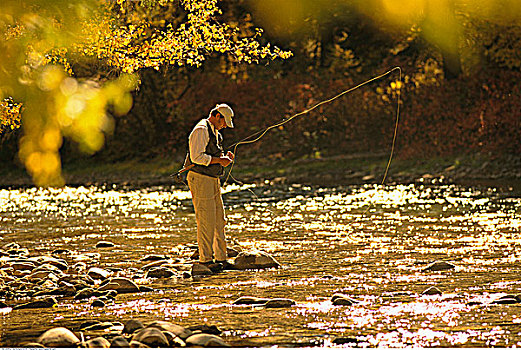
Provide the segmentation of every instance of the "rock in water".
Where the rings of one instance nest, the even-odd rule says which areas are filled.
[[[100,268],[94,267],[92,268],[90,268],[87,273],[88,276],[95,280],[104,280],[110,276],[111,274],[111,272]]]
[[[53,328],[47,331],[39,337],[37,342],[47,347],[63,347],[72,348],[77,346],[80,342],[76,335],[66,328],[62,327],[56,327],[58,328]]]
[[[191,275],[194,276],[198,276],[213,275],[214,273],[206,266],[201,264],[195,263],[192,266]]]
[[[150,347],[168,347],[169,345],[168,341],[165,335],[159,329],[152,327],[148,327],[139,331],[132,336],[132,341],[136,341],[146,345]]]
[[[123,333],[130,334],[134,333],[136,331],[144,328],[144,326],[142,322],[138,320],[130,320],[125,322],[124,321],[124,326]]]
[[[432,286],[433,287],[430,287],[424,291],[423,290],[422,295],[441,295],[443,294],[441,290],[436,287]]]
[[[176,336],[184,340],[191,336],[192,332],[189,330],[181,326],[172,323],[167,321],[156,321],[152,323],[147,327],[161,329],[159,330],[170,332]]]
[[[230,345],[226,343],[223,339],[215,335],[201,333],[190,336],[186,341],[187,346],[200,347],[208,347],[215,348],[230,347]]]
[[[111,343],[109,341],[102,337],[96,337],[85,342],[85,347],[90,348],[109,348],[111,347]]]
[[[113,242],[107,241],[100,241],[96,244],[96,248],[108,248],[115,247],[115,244]]]
[[[271,299],[254,297],[248,296],[244,296],[246,297],[241,297],[236,300],[231,304],[236,305],[262,305],[269,301]]]
[[[164,267],[152,267],[147,273],[145,277],[148,278],[168,278],[173,276],[177,274],[172,270],[168,268]]]
[[[296,303],[294,300],[282,298],[275,298],[267,301],[264,305],[265,308],[281,308],[290,307],[296,305]]]
[[[49,308],[57,304],[57,300],[53,297],[49,297],[44,299],[36,301],[26,303],[17,305],[13,307],[13,310],[20,309],[41,308]]]
[[[448,262],[442,261],[436,261],[423,270],[424,271],[438,271],[451,270],[455,268],[456,266],[453,264]]]
[[[116,337],[112,339],[110,346],[112,348],[129,348],[130,346],[129,342],[122,336],[116,336]]]
[[[237,270],[255,269],[276,268],[280,267],[280,263],[277,262],[272,256],[265,252],[242,252],[235,258],[234,265]]]
[[[101,285],[98,289],[100,291],[115,290],[119,293],[136,293],[140,291],[138,286],[132,281],[126,278],[120,277],[115,277],[107,280],[107,283]]]

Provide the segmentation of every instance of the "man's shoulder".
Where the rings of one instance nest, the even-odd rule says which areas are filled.
[[[204,129],[208,129],[208,126],[207,119],[204,118],[202,119],[194,126],[194,130],[197,129],[203,128]]]

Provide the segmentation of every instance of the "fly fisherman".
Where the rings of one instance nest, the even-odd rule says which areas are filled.
[[[225,269],[230,269],[234,266],[228,262],[224,228],[226,223],[220,185],[219,177],[223,175],[225,169],[234,159],[233,153],[229,151],[225,155],[222,146],[222,136],[218,131],[227,127],[234,128],[232,118],[234,114],[233,110],[226,104],[219,104],[210,111],[209,117],[198,122],[189,136],[189,149],[184,166],[193,165],[188,172],[187,179],[192,196],[197,225],[197,237],[199,253],[199,262],[215,272]]]

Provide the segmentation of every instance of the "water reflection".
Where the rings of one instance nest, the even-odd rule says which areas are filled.
[[[20,311],[1,312],[3,333],[1,345],[15,345],[16,330],[41,324],[40,332],[57,324],[65,325],[86,319],[109,320],[135,318],[145,320],[167,319],[183,325],[206,323],[218,325],[232,344],[246,346],[292,345],[326,346],[330,345],[406,347],[413,346],[521,346],[521,337],[516,330],[521,320],[519,305],[496,305],[491,303],[506,294],[518,294],[520,289],[521,199],[495,189],[421,184],[411,185],[320,188],[300,186],[227,186],[224,197],[228,215],[228,237],[232,245],[269,252],[285,266],[281,270],[233,271],[203,279],[145,279],[140,260],[145,254],[162,254],[188,262],[195,243],[195,221],[188,191],[170,187],[137,189],[108,187],[84,187],[57,189],[22,189],[0,190],[0,221],[2,245],[15,242],[35,254],[49,254],[57,249],[69,249],[68,260],[108,268],[156,288],[154,292],[134,295],[118,295],[116,304],[96,311],[82,302],[64,302],[54,311],[41,310],[28,315]],[[246,295],[262,297],[290,297],[298,303],[293,308],[273,309],[231,306],[233,300]],[[334,306],[329,298],[336,292],[347,294],[359,302],[351,306]],[[455,270],[424,272],[429,263],[438,260],[452,261],[456,266]],[[432,285],[443,291],[442,296],[425,296],[421,293]],[[109,240],[117,245],[112,249],[95,249],[99,240]]]

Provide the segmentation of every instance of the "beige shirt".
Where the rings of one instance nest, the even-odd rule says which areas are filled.
[[[215,128],[212,123],[207,123],[207,119],[202,119],[194,128],[189,136],[189,140],[190,158],[191,162],[197,164],[206,166],[210,165],[212,158],[213,157],[205,153],[206,147],[209,141],[209,131],[207,125],[209,124],[212,129],[212,132],[218,137],[218,132]]]

